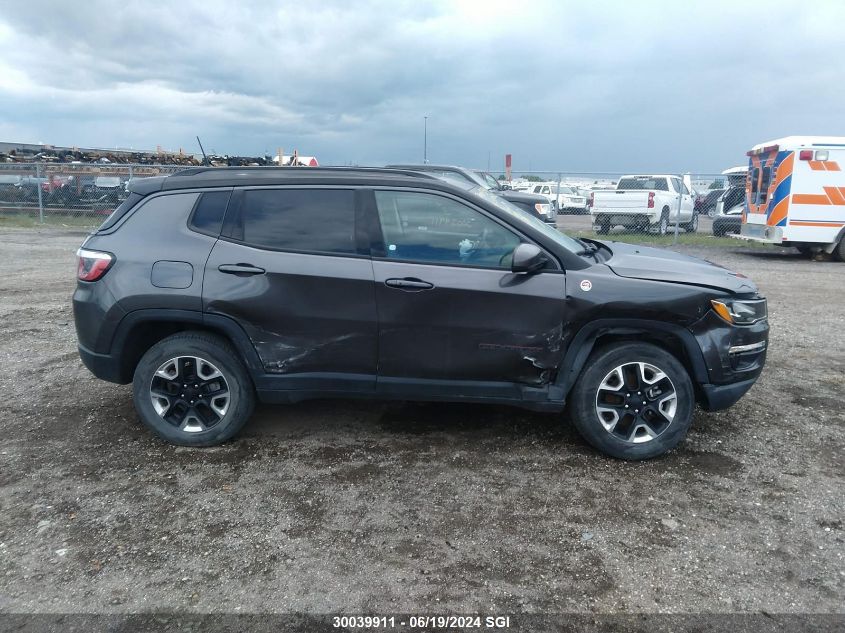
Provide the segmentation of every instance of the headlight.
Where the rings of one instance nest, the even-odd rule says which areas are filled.
[[[552,204],[535,203],[535,208],[537,212],[543,215],[550,216],[552,211]]]
[[[723,319],[729,323],[739,325],[749,325],[757,322],[767,317],[767,304],[765,299],[745,300],[717,300],[713,299],[711,303],[715,312]]]

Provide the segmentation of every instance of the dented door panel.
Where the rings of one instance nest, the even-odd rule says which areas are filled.
[[[507,381],[533,385],[543,385],[553,380],[564,353],[566,313],[565,288],[566,276],[559,272],[546,272],[532,275],[516,274],[503,270],[373,260],[373,267],[380,326],[379,337],[379,376],[448,380]],[[395,279],[410,279],[432,284],[430,289],[404,289],[390,286],[384,282]]]
[[[313,372],[373,375],[372,388],[376,371],[377,324],[371,263],[368,258],[342,257],[265,250],[227,241],[221,240],[216,243],[207,263],[203,294],[204,312],[232,317],[242,325],[254,345],[266,372],[281,375]],[[242,276],[221,272],[220,265],[247,264],[266,272]]]

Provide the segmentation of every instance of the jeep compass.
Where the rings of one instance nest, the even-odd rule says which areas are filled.
[[[163,439],[179,445],[211,446],[233,437],[251,416],[255,402],[288,403],[315,397],[365,398],[498,403],[567,414],[584,438],[601,452],[624,459],[654,458],[677,445],[688,432],[696,403],[707,411],[730,407],[754,384],[765,362],[768,331],[766,302],[750,279],[716,265],[667,251],[604,240],[574,239],[482,187],[467,189],[414,170],[351,168],[195,168],[169,176],[131,180],[128,197],[78,250],[78,286],[72,299],[81,360],[98,378],[132,385],[139,419]]]

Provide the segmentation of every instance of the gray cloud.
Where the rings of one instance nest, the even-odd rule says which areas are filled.
[[[742,161],[746,150],[754,143],[789,134],[845,134],[841,113],[845,87],[845,38],[840,36],[845,10],[842,2],[789,3],[783,2],[596,3],[528,2],[301,2],[88,2],[5,2],[0,28],[0,140],[66,144],[195,150],[195,134],[217,152],[257,155],[280,146],[318,156],[323,164],[368,163],[421,160],[423,115],[429,115],[429,159],[484,167],[490,154],[494,169],[510,151],[517,168],[576,170],[719,170]]]

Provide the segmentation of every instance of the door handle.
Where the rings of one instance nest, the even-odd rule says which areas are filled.
[[[226,264],[218,266],[218,270],[223,273],[241,276],[248,276],[262,274],[266,273],[265,269],[247,264],[240,263],[238,264]]]
[[[400,289],[406,291],[420,291],[434,288],[433,284],[414,278],[391,278],[384,281],[387,286]]]

